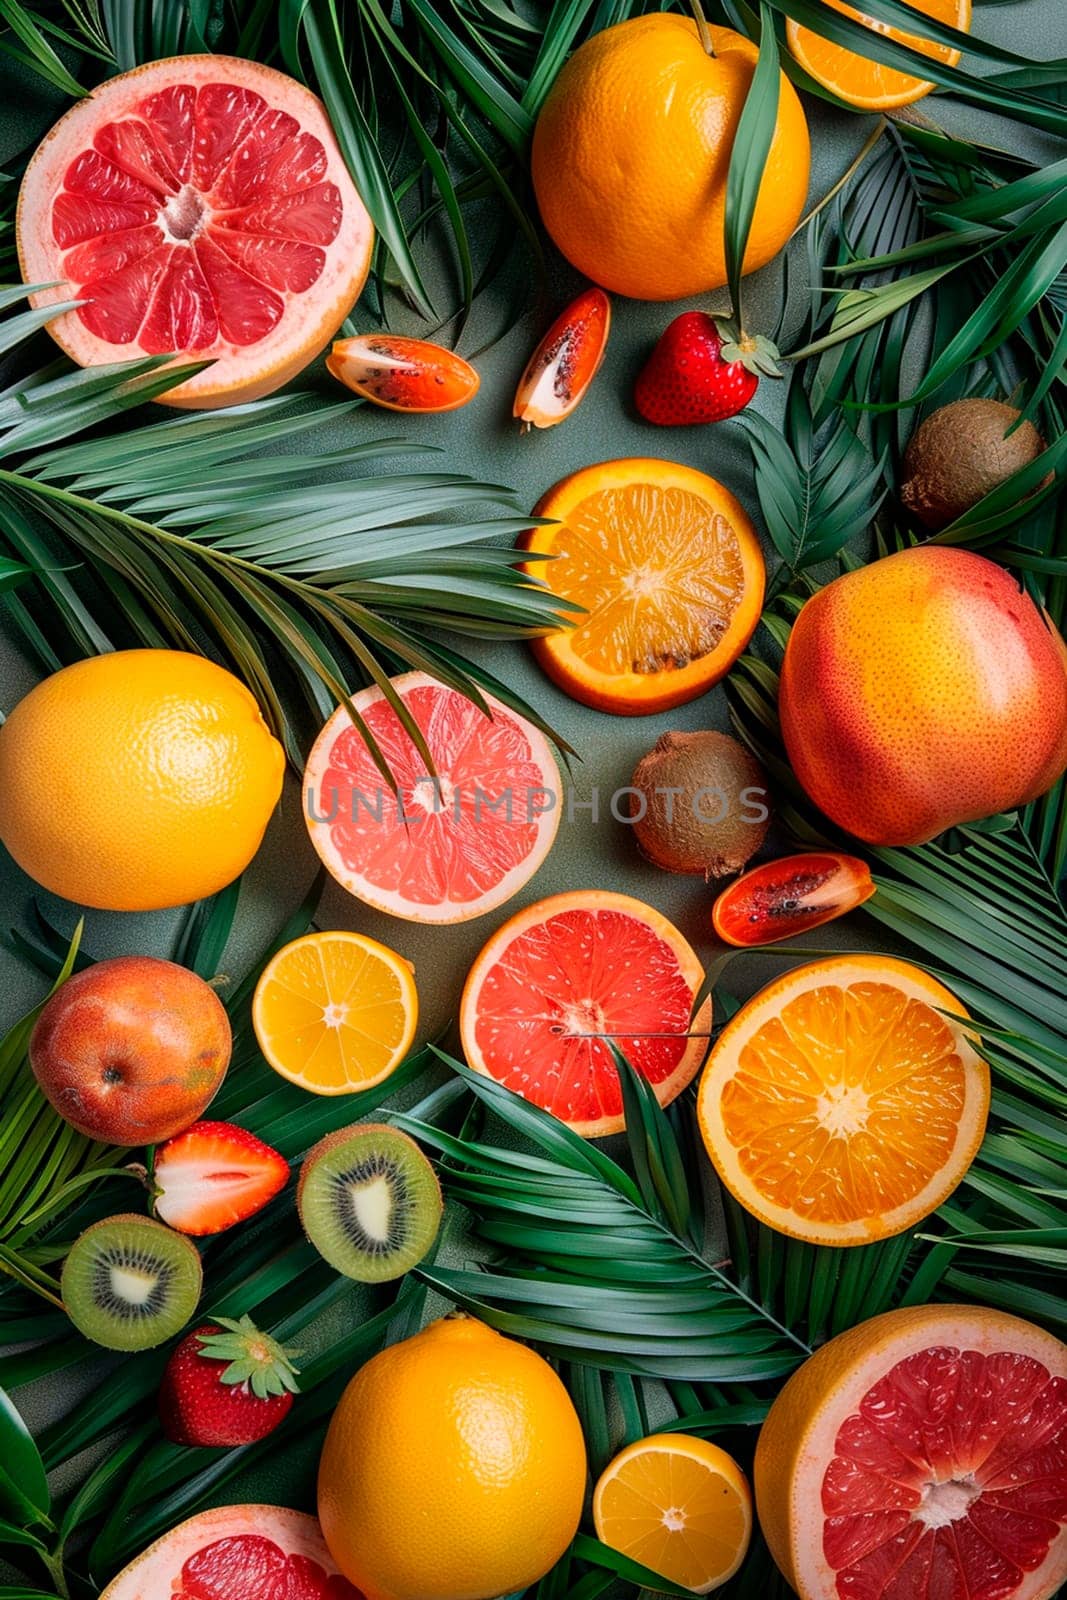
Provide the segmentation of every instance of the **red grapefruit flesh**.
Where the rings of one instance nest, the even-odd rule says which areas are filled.
[[[433,774],[394,710],[376,686],[353,695],[352,704],[378,745],[399,787],[395,796],[378,770],[365,738],[341,706],[328,721],[314,745],[304,775],[304,813],[313,845],[327,868],[345,889],[380,910],[421,923],[452,923],[474,918],[502,904],[526,883],[547,855],[559,824],[560,774],[546,738],[530,723],[487,695],[490,717],[460,693],[416,671],[392,680],[433,756]]]
[[[298,82],[266,66],[225,56],[197,55],[157,61],[106,81],[58,120],[29,163],[20,189],[16,225],[21,272],[26,283],[58,283],[31,298],[36,306],[77,298],[84,303],[48,325],[55,340],[81,366],[166,354],[213,363],[163,397],[171,406],[212,407],[247,401],[276,390],[321,352],[356,302],[369,269],[374,233],[369,215],[348,173],[321,102]]]
[[[300,1512],[266,1505],[241,1505],[214,1509],[187,1520],[145,1550],[120,1573],[105,1590],[100,1600],[364,1600],[360,1593],[339,1572],[328,1551],[316,1518]]]
[[[668,1106],[693,1078],[706,1054],[713,1005],[708,998],[692,1025],[689,1018],[705,973],[693,949],[666,918],[637,899],[607,891],[589,890],[555,895],[528,907],[509,920],[483,948],[468,976],[460,1006],[460,1028],[468,1064],[552,1113],[587,1138],[601,1137],[621,1131],[625,1123],[619,1082],[607,1034],[652,1085],[661,1104]]]
[[[471,365],[449,349],[429,341],[381,333],[356,336],[335,342],[326,363],[331,375],[361,397],[385,409],[410,413],[438,413],[457,409],[472,401],[480,386],[479,375]]]
[[[862,1324],[824,1345],[788,1382],[768,1414],[756,1451],[755,1480],[760,1521],[773,1555],[803,1600],[1051,1600],[1067,1577],[1067,1345],[1019,1318],[984,1307],[934,1305],[896,1310]]]
[[[584,396],[604,359],[611,323],[610,299],[601,288],[590,287],[575,299],[556,319],[535,349],[520,380],[513,405],[513,416],[525,424],[545,428],[558,424],[574,411]]]
[[[861,859],[838,852],[809,852],[769,861],[743,874],[717,896],[713,909],[713,925],[718,936],[732,946],[749,947],[776,942],[840,917],[868,900],[876,892],[869,868]]]

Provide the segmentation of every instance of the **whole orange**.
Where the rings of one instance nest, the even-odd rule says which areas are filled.
[[[986,558],[962,549],[931,544],[904,550],[837,578],[805,603],[792,629],[782,667],[779,700],[783,738],[796,775],[813,800],[835,823],[863,840],[882,845],[918,845],[947,828],[1025,804],[1047,791],[1067,767],[1067,653],[1060,635],[1008,572]]]
[[[556,245],[575,266],[605,288],[640,300],[674,300],[718,288],[727,282],[723,228],[727,174],[736,131],[759,53],[750,41],[732,30],[710,26],[714,55],[705,50],[694,21],[674,14],[659,13],[627,20],[593,35],[561,69],[538,117],[532,147],[532,175],[541,216]],[[761,183],[744,262],[748,273],[766,264],[784,247],[800,216],[808,189],[810,146],[805,114],[793,87],[782,74],[776,127]]]
[[[348,1386],[331,1421],[319,1467],[318,1513],[331,1554],[347,1578],[370,1600],[489,1600],[532,1585],[557,1562],[578,1529],[588,1468],[581,1426],[567,1392],[552,1368],[535,1352],[462,1315],[438,1320],[413,1338],[384,1350],[363,1367]]]
[[[42,681],[19,702],[0,729],[0,838],[20,866],[47,890],[84,905],[109,910],[151,910],[184,904],[216,892],[237,877],[255,854],[281,791],[284,763],[283,749],[267,728],[253,695],[232,673],[196,654],[160,649],[115,652],[75,663]]]

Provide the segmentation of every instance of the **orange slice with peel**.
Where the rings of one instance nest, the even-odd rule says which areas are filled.
[[[920,969],[893,957],[851,954],[795,968],[763,989],[730,1020],[713,1049],[699,1088],[698,1115],[705,1146],[721,1180],[742,1205],[766,1225],[809,1242],[843,1246],[873,1241],[904,1231],[938,1208],[965,1175],[984,1135],[990,1096],[989,1070],[973,1047],[964,1009],[946,988]]]
[[[330,374],[357,395],[382,408],[405,413],[439,413],[458,409],[472,401],[480,386],[480,377],[473,367],[454,352],[432,342],[383,332],[355,336],[335,341],[326,362]]]
[[[260,1049],[274,1070],[294,1084],[321,1095],[340,1095],[372,1087],[387,1078],[404,1059],[417,1029],[418,1003],[412,967],[403,957],[371,938],[353,932],[331,931],[310,933],[284,946],[269,962],[256,985],[251,1017]]]
[[[737,499],[717,480],[688,467],[652,458],[628,458],[592,465],[563,480],[544,496],[535,511],[554,522],[524,535],[525,549],[554,556],[551,567],[530,563],[528,574],[548,580],[556,593],[586,610],[573,628],[553,632],[533,642],[534,655],[551,678],[577,701],[624,716],[665,711],[702,694],[727,672],[746,645],[759,619],[766,571],[756,531]]]
[[[786,23],[788,47],[797,63],[822,85],[853,106],[865,110],[887,110],[913,103],[931,92],[935,84],[888,67],[875,60],[844,47],[789,18]],[[865,27],[953,67],[960,61],[959,49],[897,29],[840,0],[825,0],[832,9],[862,23]],[[915,9],[934,19],[966,32],[970,30],[973,0],[909,0]]]
[[[594,1493],[593,1513],[597,1534],[604,1544],[662,1576],[700,1595],[718,1588],[737,1572],[747,1551],[752,1528],[752,1502],[748,1483],[736,1462],[716,1444],[694,1436],[666,1433],[639,1440],[617,1455],[600,1477]]]

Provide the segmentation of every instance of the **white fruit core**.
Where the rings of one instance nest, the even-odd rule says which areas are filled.
[[[866,1125],[870,1111],[870,1096],[860,1085],[827,1085],[816,1101],[816,1117],[825,1130],[834,1135],[854,1134],[862,1131]]]
[[[117,1298],[131,1305],[144,1305],[148,1302],[157,1288],[158,1280],[156,1275],[130,1268],[113,1265],[110,1269],[110,1279],[112,1291]]]
[[[914,1519],[932,1528],[944,1527],[965,1515],[972,1504],[981,1494],[981,1488],[971,1479],[953,1479],[928,1484],[923,1492],[921,1504],[914,1511]]]
[[[357,1225],[366,1236],[376,1241],[386,1242],[390,1236],[390,1224],[393,1212],[393,1201],[392,1192],[388,1179],[384,1175],[350,1191],[351,1206]]]

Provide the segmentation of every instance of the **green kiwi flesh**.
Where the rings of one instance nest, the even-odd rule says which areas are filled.
[[[192,1317],[201,1294],[202,1271],[199,1253],[190,1240],[148,1217],[131,1214],[108,1218],[89,1227],[73,1244],[62,1269],[61,1294],[70,1319],[83,1336],[108,1349],[130,1352],[152,1349],[180,1331]]]
[[[297,1200],[302,1225],[311,1243],[336,1271],[359,1282],[375,1283],[397,1279],[423,1259],[438,1236],[443,1207],[440,1185],[429,1161],[410,1137],[386,1125],[358,1124],[331,1134],[310,1151],[301,1170]]]

